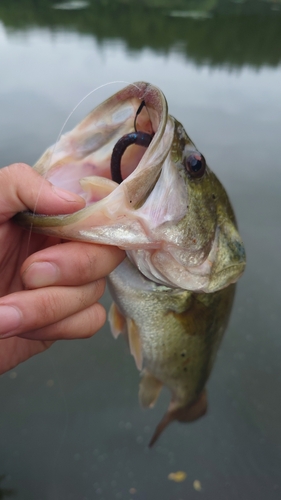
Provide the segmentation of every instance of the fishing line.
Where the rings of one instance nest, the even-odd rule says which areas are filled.
[[[56,150],[56,147],[64,129],[67,123],[73,114],[80,105],[92,94],[98,90],[110,85],[115,84],[121,83],[130,84],[130,82],[121,80],[119,81],[114,81],[103,84],[99,86],[92,90],[82,98],[72,110],[69,114],[62,126],[55,143],[55,145],[50,158],[49,162],[49,166],[50,166],[53,156]],[[35,214],[37,205],[39,197],[41,193],[42,187],[41,187],[38,192],[33,213],[33,217]],[[139,90],[141,89],[140,88],[136,86],[138,85],[132,84],[130,85],[134,86]]]
[[[54,371],[55,379],[57,378],[58,384],[58,388],[61,395],[61,401],[62,399],[65,414],[65,418],[64,427],[63,431],[61,435],[57,450],[55,451],[53,465],[54,470],[55,470],[63,444],[64,443],[67,432],[69,421],[69,412],[67,404],[67,400],[63,388],[59,372],[57,367],[54,361],[53,357],[49,356],[49,359]]]

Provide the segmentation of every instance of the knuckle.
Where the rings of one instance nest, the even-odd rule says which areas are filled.
[[[77,263],[77,271],[79,275],[80,278],[85,281],[94,278],[95,270],[95,260],[90,254],[90,252],[86,252],[86,255],[81,256]]]
[[[106,285],[106,281],[105,278],[100,278],[102,279],[97,280],[94,282],[95,288],[95,295],[97,299],[101,298],[104,293]]]
[[[8,166],[1,169],[1,174],[7,177],[8,179],[20,176],[24,176],[25,174],[30,172],[31,168],[30,166],[24,163],[15,163],[13,164]]]
[[[102,296],[105,290],[105,286],[106,284],[105,279],[101,279],[94,281],[86,285],[82,285],[79,289],[79,295],[78,299],[83,309],[85,309],[92,305],[95,302]]]
[[[58,315],[59,316],[62,309],[61,298],[62,298],[60,294],[54,290],[49,289],[47,293],[42,294],[38,299],[38,301],[36,305],[38,321],[42,324],[51,323],[57,320]]]
[[[95,246],[94,244],[83,242],[68,242],[63,245],[66,245],[68,257],[72,259],[72,262],[74,266],[74,272],[71,277],[71,281],[73,284],[76,283],[84,284],[93,282],[97,277],[98,272],[97,271],[100,265],[97,261]],[[69,271],[68,266],[64,268],[65,275],[69,276]]]
[[[104,325],[106,321],[107,315],[105,308],[100,304],[97,304],[95,309],[96,323],[97,329],[99,329]]]
[[[84,280],[94,280],[97,274],[97,270],[98,266],[96,253],[95,248],[92,244],[87,243],[87,244],[84,243],[82,248],[83,252],[82,256],[78,264],[78,271]]]
[[[86,311],[84,312],[87,314],[87,318],[86,322],[87,326],[83,331],[82,334],[82,338],[89,338],[93,336],[105,323],[106,319],[106,311],[102,305],[100,304],[96,304],[90,308]]]

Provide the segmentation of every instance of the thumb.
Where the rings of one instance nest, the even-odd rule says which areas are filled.
[[[21,163],[17,163],[0,169],[0,224],[14,216],[18,211],[28,210],[49,215],[72,213],[83,208],[86,205],[84,199],[78,195],[54,186],[40,175],[28,165]]]

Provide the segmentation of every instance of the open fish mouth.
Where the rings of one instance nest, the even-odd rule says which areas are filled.
[[[160,170],[163,157],[158,148],[165,131],[167,120],[167,105],[163,95],[157,88],[145,83],[136,83],[122,90],[96,108],[77,126],[70,132],[66,134],[39,159],[34,167],[38,172],[55,185],[71,191],[85,198],[86,206],[89,206],[110,194],[118,186],[112,182],[111,165],[110,161],[114,147],[118,141],[127,134],[134,132],[136,114],[141,103],[145,102],[141,113],[139,113],[137,126],[140,130],[153,136],[152,144],[149,149],[149,156],[154,155]],[[146,151],[143,147],[132,144],[124,153],[122,157],[122,179],[125,180],[137,169],[136,175],[139,179],[138,193],[133,192],[131,198],[132,207],[136,206],[147,193],[145,189],[151,189],[151,183],[155,183],[158,172],[145,160],[139,164]],[[149,174],[149,180],[141,184],[141,179],[145,177]],[[167,147],[164,156],[168,151]]]
[[[55,185],[76,193],[85,198],[86,207],[73,214],[47,216],[25,212],[16,215],[16,222],[33,230],[66,239],[88,241],[95,243],[114,245],[126,250],[129,258],[146,277],[165,286],[208,292],[220,289],[235,281],[238,267],[240,276],[246,261],[232,245],[231,250],[227,249],[227,239],[236,240],[236,248],[244,246],[236,228],[234,215],[225,191],[179,122],[169,115],[165,97],[159,89],[145,82],[138,82],[123,89],[98,106],[79,124],[45,152],[33,167],[43,176]],[[233,268],[232,275],[222,273],[221,265],[217,266],[217,261],[222,259],[228,269]]]

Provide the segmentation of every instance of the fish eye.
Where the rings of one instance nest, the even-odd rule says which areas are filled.
[[[196,152],[191,154],[186,158],[185,165],[186,170],[189,175],[194,178],[199,178],[203,176],[206,168],[206,162],[204,156],[198,152]]]

